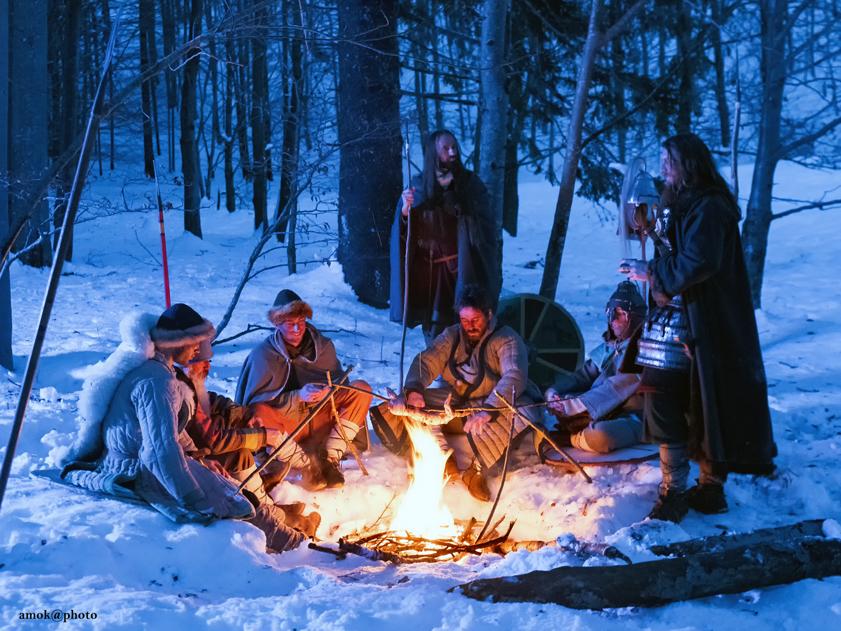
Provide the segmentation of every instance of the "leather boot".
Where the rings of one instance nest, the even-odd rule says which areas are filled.
[[[450,455],[445,464],[444,475],[449,477],[450,480],[456,480],[460,477],[461,473],[458,468],[456,460],[454,455]]]
[[[649,519],[656,519],[675,523],[679,523],[687,514],[689,507],[687,502],[686,493],[682,491],[670,490],[665,494],[660,496],[648,516]]]
[[[306,515],[299,513],[287,513],[285,518],[287,525],[301,532],[308,538],[314,538],[321,521],[321,517],[319,513],[314,511]]]
[[[727,512],[728,506],[723,489],[722,484],[702,484],[700,483],[690,489],[686,494],[686,499],[689,507],[698,512],[705,514],[718,514]]]
[[[270,493],[273,489],[285,479],[291,468],[290,464],[273,460],[260,474],[263,484],[266,493]]]
[[[281,509],[271,503],[262,503],[256,509],[256,516],[248,520],[265,533],[267,552],[278,553],[296,548],[304,541],[304,534],[285,523],[285,515]]]
[[[343,486],[345,482],[345,478],[340,469],[339,462],[333,459],[325,457],[322,457],[322,474],[328,488],[339,488]]]
[[[462,475],[462,479],[466,486],[471,496],[480,501],[486,502],[490,500],[491,496],[488,485],[482,470],[474,466],[470,466]]]
[[[305,502],[293,502],[289,504],[275,504],[284,511],[284,513],[287,517],[290,515],[301,515],[306,507]]]
[[[325,478],[320,464],[315,458],[311,458],[309,463],[302,471],[301,482],[303,487],[309,491],[318,491],[322,490],[328,486],[327,480]]]

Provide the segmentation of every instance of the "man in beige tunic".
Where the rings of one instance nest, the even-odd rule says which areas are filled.
[[[431,425],[430,429],[444,450],[450,450],[447,434],[466,434],[474,456],[470,466],[463,472],[459,471],[453,455],[448,462],[446,473],[452,476],[459,473],[472,496],[484,502],[490,499],[487,478],[488,469],[499,461],[509,443],[512,420],[514,438],[528,427],[525,421],[514,415],[496,395],[495,390],[518,407],[539,400],[540,392],[528,379],[527,349],[521,337],[510,327],[497,324],[488,293],[479,285],[466,285],[457,297],[455,306],[460,322],[446,328],[428,348],[415,357],[408,372],[403,392],[394,401],[371,409],[371,419],[375,430],[386,447],[400,454],[407,453],[408,439],[404,424],[407,417],[395,415],[392,411],[396,406],[417,410],[442,409],[449,396],[452,408],[485,408],[466,416],[458,416],[445,425]],[[540,420],[539,409],[532,407],[521,410],[533,423]],[[442,387],[430,387],[439,376],[443,382]]]

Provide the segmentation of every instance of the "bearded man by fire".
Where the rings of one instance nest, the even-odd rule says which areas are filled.
[[[496,323],[490,294],[480,285],[468,284],[458,294],[455,307],[460,323],[448,327],[423,351],[415,357],[407,374],[404,390],[398,397],[371,410],[372,424],[382,443],[397,454],[405,455],[409,450],[405,422],[412,422],[412,415],[397,415],[398,410],[416,410],[418,417],[428,417],[428,409],[456,408],[483,408],[465,416],[457,415],[444,425],[432,424],[428,427],[444,451],[450,451],[447,435],[466,434],[474,456],[472,463],[462,472],[453,456],[448,460],[445,472],[452,478],[460,475],[472,496],[482,501],[489,501],[488,472],[502,457],[509,443],[509,437],[515,437],[529,427],[524,420],[513,415],[496,393],[496,391],[518,407],[540,400],[540,390],[528,380],[528,358],[526,344],[512,328]],[[535,407],[523,407],[520,412],[533,422],[540,422],[540,410]],[[440,377],[442,387],[430,387]]]

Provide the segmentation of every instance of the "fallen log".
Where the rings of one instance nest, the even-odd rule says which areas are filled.
[[[563,567],[545,571],[536,571],[516,576],[477,580],[458,586],[462,593],[471,598],[496,602],[524,602],[553,603],[577,609],[598,609],[637,606],[653,606],[721,594],[738,593],[757,588],[790,583],[805,579],[841,575],[841,540],[806,535],[793,540],[768,540],[737,545],[676,558],[666,558],[637,564],[594,567]]]
[[[777,541],[784,541],[794,538],[799,539],[807,537],[823,537],[823,519],[814,519],[800,522],[785,526],[760,529],[751,532],[719,535],[704,538],[653,546],[649,548],[651,552],[659,556],[684,556],[706,552],[717,552],[741,546]]]

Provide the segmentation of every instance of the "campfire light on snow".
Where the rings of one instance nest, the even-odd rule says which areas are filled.
[[[415,536],[430,539],[456,537],[460,534],[450,511],[443,503],[443,492],[446,482],[444,475],[445,464],[449,455],[441,450],[436,440],[424,427],[408,422],[406,426],[413,447],[414,461],[410,486],[402,498],[391,525],[391,530],[397,532],[405,532]]]

